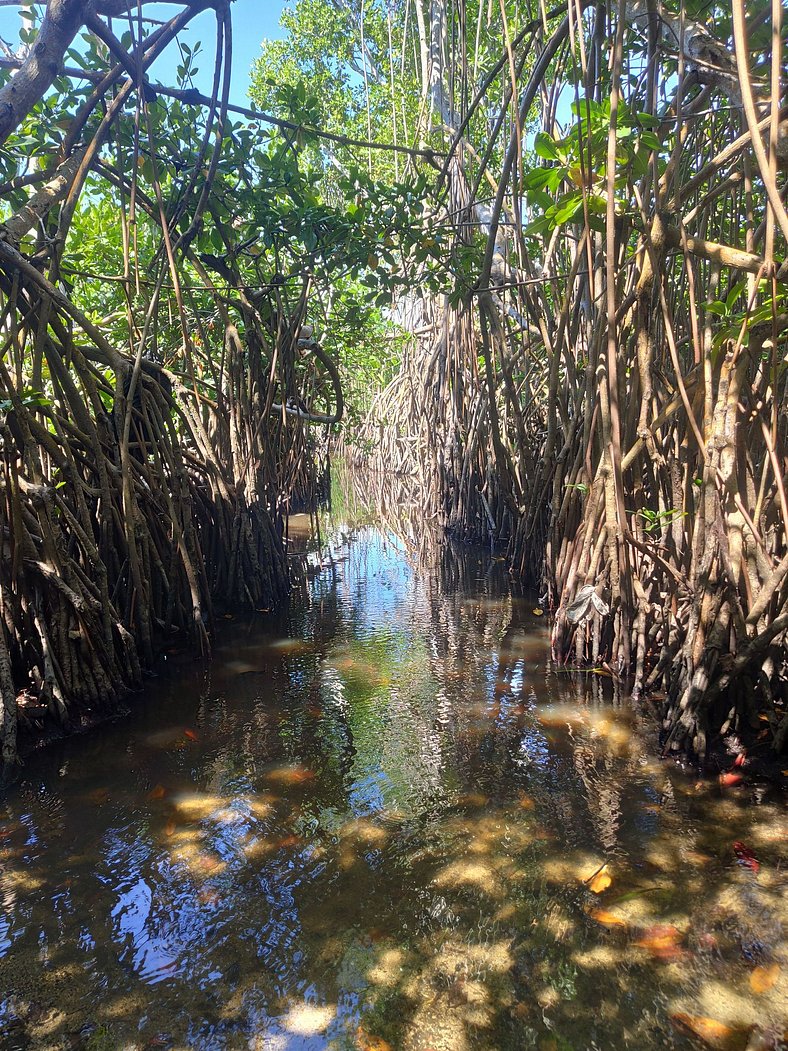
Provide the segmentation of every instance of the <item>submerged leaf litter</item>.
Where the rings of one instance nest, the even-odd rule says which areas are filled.
[[[370,526],[337,531],[328,561],[285,615],[234,619],[223,626],[210,668],[175,654],[128,719],[50,748],[28,762],[22,783],[0,800],[0,1046],[4,1049],[221,1049],[415,1051],[715,1048],[748,1051],[781,1046],[788,1023],[787,877],[783,802],[773,789],[700,781],[657,759],[652,722],[601,676],[559,674],[549,665],[548,623],[532,596],[513,594],[503,564],[480,553],[448,547],[434,567],[415,569],[398,537]]]

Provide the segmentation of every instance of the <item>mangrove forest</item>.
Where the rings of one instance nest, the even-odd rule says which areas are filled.
[[[788,1041],[787,828],[788,738],[788,30],[781,0],[288,0],[0,0],[0,1049],[318,1051],[599,1051],[603,1049],[776,1051]]]

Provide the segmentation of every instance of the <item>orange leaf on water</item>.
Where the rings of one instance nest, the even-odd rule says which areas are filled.
[[[369,1034],[360,1026],[356,1029],[356,1046],[359,1051],[392,1051],[391,1045],[383,1039]]]
[[[670,1016],[671,1022],[680,1030],[686,1032],[699,1038],[710,1047],[722,1051],[739,1046],[743,1035],[742,1030],[735,1029],[709,1017],[691,1015],[684,1013],[675,1013]]]
[[[600,894],[612,885],[612,877],[609,872],[607,865],[605,865],[587,881],[587,885],[592,892],[596,894]]]
[[[772,963],[774,964],[757,966],[751,973],[749,979],[750,988],[755,994],[760,995],[770,990],[777,980],[780,973],[780,966],[776,963]]]
[[[171,836],[175,834],[177,827],[175,821],[169,821],[165,827],[165,833],[167,836]]]
[[[602,925],[609,927],[622,927],[626,928],[628,925],[625,920],[606,910],[600,909],[591,909],[588,913],[589,916]]]
[[[307,768],[298,766],[285,766],[269,771],[265,776],[267,781],[285,786],[300,784],[315,780],[316,775],[313,771]]]
[[[643,930],[635,942],[637,946],[646,949],[654,956],[660,959],[673,959],[684,953],[679,944],[682,937],[681,932],[675,927],[671,925],[656,925]]]
[[[190,740],[196,742],[198,739],[198,734],[194,730],[188,729],[184,729],[184,736]]]
[[[161,784],[157,784],[148,794],[148,798],[152,800],[158,800],[164,798],[166,794],[166,790]]]
[[[744,780],[743,775],[735,772],[730,771],[720,775],[719,780],[720,785],[724,787],[730,787],[738,785]]]

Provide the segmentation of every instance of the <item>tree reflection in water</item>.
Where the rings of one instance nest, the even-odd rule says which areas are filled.
[[[437,550],[418,523],[354,527],[347,505],[327,556],[286,616],[228,623],[209,670],[171,655],[170,668],[126,721],[54,747],[29,762],[23,783],[3,801],[0,840],[0,1031],[8,1047],[108,1047],[449,1049],[691,1047],[700,1034],[708,1046],[755,1048],[754,1025],[763,1045],[786,1024],[785,879],[777,861],[784,829],[777,799],[750,806],[750,789],[721,791],[655,761],[652,725],[639,709],[598,675],[571,675],[550,665],[547,627],[532,598],[510,587],[504,563],[450,544]],[[759,869],[737,864],[733,841],[746,843]]]

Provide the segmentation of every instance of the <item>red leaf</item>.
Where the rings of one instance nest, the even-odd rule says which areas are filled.
[[[738,860],[738,863],[744,867],[748,868],[755,873],[759,872],[760,863],[752,850],[740,841],[733,842],[733,850]]]
[[[198,739],[198,734],[194,731],[190,729],[184,729],[184,736],[195,743]]]
[[[719,781],[722,786],[729,787],[740,784],[744,779],[742,774],[734,772],[728,772],[720,775]]]

